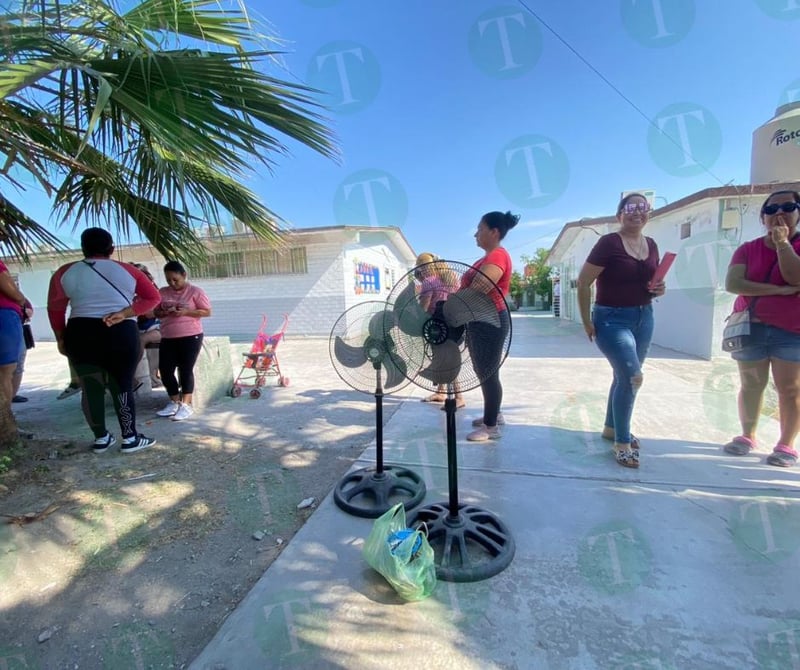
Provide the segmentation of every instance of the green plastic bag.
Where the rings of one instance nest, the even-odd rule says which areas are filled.
[[[436,585],[436,574],[434,562],[434,553],[423,531],[407,528],[403,503],[398,503],[375,521],[371,531],[365,542],[362,554],[367,563],[384,577],[402,598],[408,601],[420,600],[430,595],[434,590]]]

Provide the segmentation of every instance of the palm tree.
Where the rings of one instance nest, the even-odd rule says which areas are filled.
[[[41,244],[64,249],[60,239],[25,210],[25,183],[35,182],[52,198],[55,219],[108,227],[125,239],[137,231],[167,258],[178,258],[192,265],[203,261],[207,251],[193,229],[199,221],[217,227],[225,220],[238,219],[260,238],[279,243],[282,220],[243,185],[260,164],[270,170],[276,157],[288,152],[282,138],[289,138],[328,157],[336,157],[336,146],[307,87],[268,76],[265,66],[278,55],[242,6],[227,11],[215,0],[147,0],[123,13],[112,0],[22,0],[0,17],[0,246],[23,261]],[[0,446],[17,433],[15,426],[0,420]]]
[[[0,16],[0,151],[5,157],[0,180],[0,241],[14,255],[24,258],[36,242],[60,246],[58,239],[11,200],[10,191],[21,193],[22,174],[32,178],[52,196],[57,218],[110,227],[126,238],[135,229],[165,256],[192,262],[203,261],[206,249],[193,231],[198,222],[217,224],[234,216],[260,238],[278,241],[281,221],[244,184],[259,163],[270,170],[276,155],[288,152],[279,136],[289,137],[331,158],[337,154],[334,143],[317,110],[310,88],[268,76],[258,67],[278,54],[275,50],[249,47],[267,42],[243,9],[223,10],[216,0],[146,0],[123,14],[105,1],[20,0],[18,11]]]

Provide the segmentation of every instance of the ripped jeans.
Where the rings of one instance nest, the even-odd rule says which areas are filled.
[[[613,381],[609,390],[605,423],[606,427],[613,427],[615,435],[614,441],[623,445],[631,442],[630,424],[637,390],[632,387],[632,378],[642,373],[641,368],[650,346],[654,328],[653,310],[651,305],[632,307],[608,307],[595,304],[592,315],[592,321],[595,329],[597,346],[611,364],[613,371]]]

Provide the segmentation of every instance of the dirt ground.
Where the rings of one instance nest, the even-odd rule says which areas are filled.
[[[30,353],[22,391],[31,401],[13,406],[21,429],[33,434],[11,470],[0,478],[0,669],[186,668],[232,611],[374,437],[374,397],[354,391],[338,378],[329,361],[327,339],[287,339],[281,346],[280,365],[291,381],[289,388],[268,387],[260,400],[224,398],[182,424],[153,416],[166,400],[162,392],[150,394],[138,400],[139,430],[159,440],[153,448],[134,454],[120,454],[116,447],[101,455],[89,451],[91,436],[81,415],[79,396],[55,401],[67,380],[66,367],[51,343],[38,344]],[[384,421],[388,421],[400,401],[389,397],[384,402]],[[235,372],[242,364],[237,351],[233,356]],[[316,501],[309,507],[297,508],[310,497]]]

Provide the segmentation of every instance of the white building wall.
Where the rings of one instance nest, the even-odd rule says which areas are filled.
[[[725,317],[730,313],[735,296],[724,291],[725,276],[734,250],[743,242],[763,235],[763,229],[758,215],[764,195],[746,195],[739,198],[712,198],[693,203],[683,208],[652,217],[645,232],[655,240],[662,255],[667,251],[677,252],[677,258],[666,279],[667,293],[654,301],[655,321],[654,344],[707,359],[724,354],[719,347]],[[580,323],[576,289],[569,280],[576,279],[581,267],[598,237],[589,231],[582,231],[562,254],[562,260],[557,267],[562,277],[562,317]],[[687,223],[692,234],[681,239],[687,232]],[[608,226],[609,232],[617,226]]]
[[[267,316],[266,332],[273,333],[281,328],[284,313],[290,318],[286,336],[327,336],[338,318],[348,307],[364,300],[386,300],[393,282],[403,275],[413,262],[409,248],[398,249],[394,244],[390,235],[379,230],[360,232],[332,229],[317,233],[316,241],[306,241],[300,238],[298,243],[305,246],[308,272],[304,274],[214,279],[202,278],[195,281],[208,295],[212,304],[212,316],[204,320],[204,329],[207,335],[226,335],[235,340],[251,340],[257,334],[263,315]],[[31,268],[12,267],[13,263],[8,263],[12,274],[18,274],[21,289],[34,305],[33,333],[37,340],[53,340],[46,313],[47,291],[52,273],[73,256],[39,256],[32,259]],[[119,247],[117,257],[130,262],[144,262],[160,285],[164,285],[162,270],[164,262],[150,247]],[[380,292],[376,294],[357,294],[355,290],[355,264],[358,260],[378,267],[380,274]]]
[[[205,332],[210,335],[228,335],[235,339],[253,339],[258,331],[263,315],[267,316],[266,330],[271,333],[280,329],[284,313],[290,317],[286,335],[327,335],[335,319],[344,309],[344,299],[341,275],[341,245],[333,243],[307,245],[308,274],[304,274],[198,280],[197,284],[205,290],[212,304],[212,316],[204,321]]]

